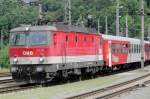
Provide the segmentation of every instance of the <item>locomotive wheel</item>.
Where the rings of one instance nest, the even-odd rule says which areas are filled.
[[[68,71],[66,70],[62,70],[62,75],[64,78],[68,78]]]

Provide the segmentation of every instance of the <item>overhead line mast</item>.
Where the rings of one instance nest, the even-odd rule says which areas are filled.
[[[145,1],[141,0],[141,68],[143,71],[144,67],[144,2]]]
[[[72,21],[70,20],[72,20],[71,13],[71,0],[64,0],[64,7],[65,13],[64,18],[64,22],[70,24],[68,25],[72,25]]]
[[[116,15],[116,35],[119,36],[120,34],[120,29],[118,28],[120,28],[119,24],[120,26],[119,21],[119,0],[117,0]]]
[[[129,37],[128,30],[128,16],[126,14],[126,37]]]

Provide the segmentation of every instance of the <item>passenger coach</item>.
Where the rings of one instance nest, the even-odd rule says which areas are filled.
[[[133,66],[137,66],[139,64],[140,64],[141,58],[141,41],[139,39],[123,37],[118,36],[102,35],[103,39],[104,39],[103,44],[103,52],[105,65],[113,69],[116,69],[125,68],[132,64],[133,63],[137,64],[137,65],[131,65]],[[150,63],[150,42],[146,41],[144,43],[144,49],[145,49],[144,54],[145,58],[144,56],[145,63]]]

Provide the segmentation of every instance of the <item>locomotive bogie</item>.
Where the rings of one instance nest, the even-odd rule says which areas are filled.
[[[18,82],[25,81],[29,83],[38,83],[45,81],[45,82],[50,80],[54,80],[52,79],[58,77],[62,77],[66,78],[71,75],[82,75],[82,73],[81,69],[85,69],[86,71],[86,73],[93,73],[93,74],[99,71],[98,67],[99,69],[103,64],[102,60],[101,62],[82,62],[74,63],[58,64],[51,64],[47,65],[41,64],[33,65],[27,64],[29,65],[14,65],[11,67],[12,77]],[[102,64],[97,64],[100,63]]]

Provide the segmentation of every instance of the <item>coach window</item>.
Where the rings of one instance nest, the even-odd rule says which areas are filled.
[[[137,47],[135,43],[134,47],[135,46],[134,48],[135,52],[136,53],[137,53],[137,49],[136,51]]]
[[[118,53],[121,53],[122,47],[121,49],[121,44],[118,44]]]
[[[123,50],[123,54],[127,53],[126,52],[126,44],[123,44],[122,46]]]
[[[66,42],[70,41],[69,40],[67,35],[66,38]]]
[[[124,44],[121,44],[120,48],[121,50],[122,55],[124,52],[124,46],[123,48]]]
[[[137,53],[137,45],[135,43],[135,53]]]
[[[128,53],[131,53],[131,45],[129,43],[128,48]]]
[[[139,47],[137,43],[137,53],[139,53]]]
[[[138,53],[140,53],[140,47],[138,43]]]
[[[114,45],[116,44],[112,44],[112,53],[115,53],[115,46]]]
[[[113,48],[115,54],[116,52],[116,46],[117,45],[113,44],[114,46],[114,50]]]
[[[132,53],[134,53],[134,44],[132,44]]]
[[[138,43],[137,46],[137,53],[139,52],[138,48],[139,50],[138,45]]]
[[[141,54],[141,45],[139,45],[139,51]]]
[[[126,44],[126,54],[130,53],[129,52],[129,44]]]
[[[133,53],[135,53],[135,44],[133,44]]]
[[[134,53],[136,53],[136,44],[134,44]]]
[[[138,45],[136,43],[136,53],[138,53]]]
[[[137,53],[139,53],[139,47],[137,43]]]
[[[118,51],[119,47],[118,49],[118,44],[116,44],[116,54],[119,53],[119,49]]]
[[[136,43],[136,53],[138,53],[138,47]]]
[[[131,44],[131,53],[133,53],[133,44]]]
[[[120,53],[123,53],[123,46],[124,45],[120,44]]]
[[[130,44],[130,53],[132,53],[132,44]]]
[[[139,45],[139,51],[141,54],[141,45]]]
[[[115,52],[117,55],[118,51],[118,44],[116,44]]]
[[[119,52],[119,46],[120,45],[116,44],[116,54],[120,53]]]

